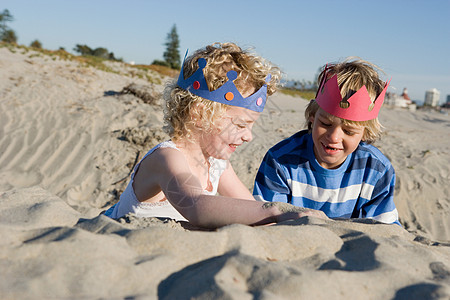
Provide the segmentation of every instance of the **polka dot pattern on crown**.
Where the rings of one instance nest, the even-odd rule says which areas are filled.
[[[267,95],[267,85],[271,79],[271,74],[266,75],[265,84],[251,95],[245,98],[242,95],[234,84],[234,80],[236,80],[238,76],[238,72],[231,70],[226,73],[228,80],[223,85],[215,90],[210,91],[203,72],[204,67],[208,64],[206,58],[197,58],[198,69],[189,77],[184,79],[184,61],[178,78],[177,85],[181,88],[187,90],[193,94],[208,100],[228,105],[245,108],[257,112],[262,112],[266,103]],[[187,51],[185,58],[186,60]]]
[[[234,98],[234,94],[231,92],[227,92],[225,95],[225,99],[229,101],[233,100]]]
[[[200,88],[200,84],[199,81],[195,81],[193,84],[193,88],[196,90],[198,90]]]

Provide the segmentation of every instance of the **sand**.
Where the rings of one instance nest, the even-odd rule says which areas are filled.
[[[138,219],[131,215],[117,221],[97,215],[117,200],[127,183],[129,174],[136,160],[155,144],[168,138],[163,131],[162,108],[157,96],[163,89],[163,84],[150,84],[134,69],[122,63],[107,64],[115,72],[106,72],[71,61],[16,48],[12,50],[2,47],[0,54],[0,299],[46,299],[103,298],[158,299],[450,299],[450,293],[450,143],[448,136],[450,121],[448,114],[432,111],[383,108],[380,117],[386,133],[376,144],[392,161],[397,173],[395,200],[403,227],[360,220],[351,221],[325,220],[308,217],[271,226],[253,227],[237,224],[210,231],[198,229],[186,223],[151,218]],[[254,127],[254,141],[236,151],[231,160],[234,168],[247,187],[251,189],[260,161],[269,147],[303,128],[306,100],[279,94],[270,98],[264,112]],[[168,79],[149,71],[146,75],[162,83]],[[134,93],[131,84],[147,94]]]

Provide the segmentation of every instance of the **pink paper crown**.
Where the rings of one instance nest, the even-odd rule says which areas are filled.
[[[328,113],[343,119],[355,121],[365,121],[374,119],[377,117],[384,100],[385,94],[389,85],[390,81],[386,83],[384,89],[376,99],[372,102],[366,87],[363,86],[347,100],[348,104],[348,108],[343,108],[339,105],[343,101],[338,84],[337,75],[332,76],[329,80],[326,80],[327,76],[327,72],[325,72],[316,95],[316,101],[321,108]]]
[[[233,70],[227,72],[227,78],[230,79],[219,88],[210,92],[204,76],[203,69],[207,63],[206,59],[202,58],[199,58],[197,63],[199,68],[189,77],[185,79],[183,74],[184,68],[184,60],[177,83],[177,85],[183,89],[203,98],[213,101],[229,105],[246,108],[258,112],[262,112],[266,103],[267,95],[267,84],[271,78],[270,74],[267,75],[265,84],[256,92],[246,98],[242,97],[242,96],[232,81],[237,78],[237,72]]]

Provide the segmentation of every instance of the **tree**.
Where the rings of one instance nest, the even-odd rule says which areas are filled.
[[[30,47],[38,49],[42,49],[42,43],[40,41],[36,39],[36,41],[35,39],[32,43],[31,41]]]
[[[166,43],[164,45],[166,46],[166,50],[163,55],[164,59],[171,68],[176,69],[180,69],[181,64],[179,50],[179,39],[175,23],[171,30],[168,34],[166,39]]]
[[[99,48],[94,49],[91,55],[98,57],[100,57],[104,59],[108,59],[109,57],[109,53],[107,49],[102,47],[97,47]]]
[[[118,61],[122,61],[122,58],[117,58],[115,57],[113,52],[108,52],[107,48],[100,47],[93,49],[86,45],[82,45],[78,44],[72,49],[76,52],[79,53],[83,56],[92,56],[99,57],[104,59]]]
[[[9,10],[5,9],[1,14],[0,12],[0,32],[6,32],[4,31],[8,30],[8,26],[5,24],[8,22],[12,22],[14,19],[12,15],[10,14]]]
[[[12,15],[10,14],[9,10],[5,9],[1,14],[0,12],[0,40],[5,42],[12,43],[17,43],[17,36],[15,32],[7,26],[7,22],[12,22],[14,19]]]
[[[17,43],[17,37],[14,31],[14,30],[9,29],[2,33],[1,37],[1,41],[8,43]]]
[[[81,55],[85,56],[86,55],[92,55],[93,50],[88,46],[87,45],[83,45],[77,44],[74,48],[73,50]]]

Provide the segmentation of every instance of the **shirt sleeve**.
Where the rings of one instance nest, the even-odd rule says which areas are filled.
[[[394,223],[401,226],[398,220],[398,212],[396,208],[393,200],[394,196],[395,180],[395,173],[394,169],[391,165],[387,170],[377,181],[374,187],[372,195],[372,199],[366,203],[362,205],[361,209],[361,213],[363,218],[370,218],[381,222],[390,224]]]
[[[289,177],[285,169],[273,156],[269,149],[261,164],[256,176],[253,193],[255,199],[263,201],[276,202],[282,202],[289,203],[291,196],[291,190],[288,183],[288,179]]]

